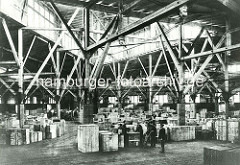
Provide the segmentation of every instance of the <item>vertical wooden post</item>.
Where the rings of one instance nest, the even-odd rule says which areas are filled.
[[[23,92],[24,94],[23,87],[23,74],[24,70],[23,59],[23,33],[22,29],[19,29],[18,32],[18,62],[20,66],[19,65],[18,74],[18,87],[19,85],[18,94],[18,98],[17,102],[18,106],[18,117],[20,121],[20,127],[22,128],[24,124],[24,113],[25,109],[23,97]]]
[[[183,89],[184,87],[184,74],[183,63],[184,65],[183,61],[181,61],[179,60],[180,65],[178,73],[179,86],[178,97],[177,111],[178,115],[178,124],[181,125],[185,125],[185,109]],[[182,32],[182,26],[180,23],[179,28],[179,54],[178,58],[180,59],[182,56],[182,37],[183,39]]]
[[[149,110],[153,115],[153,103],[152,102],[153,98],[153,94],[152,79],[152,70],[153,72],[152,67],[153,67],[152,64],[152,54],[150,54],[149,57],[149,78],[148,76],[149,80],[149,83],[150,81],[149,86]]]
[[[84,108],[79,110],[81,110],[84,112],[82,113],[84,120],[83,118],[83,123],[89,123],[91,117],[90,117],[93,113],[93,107],[90,102],[90,93],[89,87],[90,87],[88,83],[89,83],[90,75],[90,67],[89,58],[89,54],[86,54],[85,63],[85,79],[84,79],[86,84],[84,94],[85,94],[84,101]],[[88,8],[84,8],[84,40],[84,44],[85,50],[89,45],[89,32],[90,24],[89,19],[90,13]]]
[[[116,79],[117,83],[118,95],[117,93],[118,97],[118,110],[120,116],[122,108],[122,103],[123,99],[122,101],[121,88],[121,78],[122,80],[121,73],[121,66],[119,62],[118,65],[118,69],[117,74],[118,72],[117,81]]]
[[[56,89],[56,103],[57,115],[60,120],[61,118],[61,111],[60,113],[61,109],[60,96],[60,84],[61,86],[60,81],[60,53],[61,52],[57,51],[56,56],[56,76],[57,80]]]
[[[231,54],[230,50],[229,52],[228,50],[225,55],[224,61],[225,65],[224,80],[225,78],[225,99],[224,97],[225,105],[226,119],[228,119],[229,115],[229,99],[230,95],[229,86],[229,80],[228,63],[228,56],[232,55]],[[227,33],[226,36],[226,46],[231,46],[232,42],[232,40],[231,33]],[[231,28],[230,18],[227,18],[226,21],[226,31],[229,31]],[[228,122],[226,122],[226,141],[228,141]]]

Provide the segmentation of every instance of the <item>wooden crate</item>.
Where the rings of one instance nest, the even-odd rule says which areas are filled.
[[[217,120],[215,123],[216,138],[217,140],[221,140],[223,141],[227,140],[227,134],[226,136],[227,130],[227,121],[225,120]]]
[[[228,151],[229,147],[218,146],[214,146],[212,147],[208,147],[204,148],[204,165],[227,165],[229,164],[224,164],[224,156],[227,149]]]
[[[37,136],[37,132],[33,131],[31,131],[30,134],[30,139],[31,143],[37,142],[38,137]]]
[[[42,141],[43,137],[42,136],[42,131],[37,131],[37,141]]]
[[[228,121],[228,141],[234,142],[233,141],[239,138],[239,121]]]
[[[174,127],[169,127],[170,131],[170,139],[174,141],[179,141],[194,140],[195,138],[195,126],[176,126]]]
[[[22,131],[23,144],[30,144],[30,132],[29,128],[23,128]]]
[[[55,124],[51,124],[50,127],[51,136],[52,138],[56,138],[57,136],[57,125]]]
[[[120,148],[124,148],[124,135],[118,135],[118,147]]]
[[[240,148],[236,148],[238,149],[233,149],[227,150],[223,156],[223,164],[226,165],[239,165],[240,163]]]
[[[0,144],[6,144],[6,132],[5,128],[0,128]]]
[[[99,127],[97,125],[91,124],[87,124],[85,125],[79,125],[78,128],[78,150],[84,153],[94,152],[98,152],[99,150]]]
[[[240,159],[240,148],[238,148],[228,145],[230,146],[216,146],[204,148],[204,165],[239,165]]]
[[[105,152],[118,151],[118,134],[115,134],[111,132],[101,132],[100,135],[100,145],[99,143],[100,149],[103,152]]]

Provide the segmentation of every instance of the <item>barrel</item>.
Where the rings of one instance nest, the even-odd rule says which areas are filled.
[[[85,124],[83,125],[79,125],[78,128],[78,149],[79,151],[84,153],[97,152],[99,151],[99,127],[97,125],[93,124]]]

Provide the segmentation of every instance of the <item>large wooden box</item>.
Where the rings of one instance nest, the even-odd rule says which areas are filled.
[[[170,134],[171,140],[175,141],[179,141],[194,140],[195,138],[195,127],[193,126],[177,126],[173,127],[170,127]]]
[[[235,148],[237,149],[231,149],[226,151],[224,155],[224,157],[223,164],[226,165],[239,165],[240,163],[240,148]]]
[[[234,142],[236,139],[239,139],[239,121],[228,121],[228,141]]]
[[[55,124],[51,124],[50,127],[51,136],[52,138],[56,138],[57,136],[57,125]]]
[[[226,154],[226,150],[227,152],[230,148],[226,146],[212,146],[214,147],[210,147],[204,148],[204,165],[228,165],[230,164],[225,164],[224,159],[224,158]]]
[[[97,152],[99,151],[99,127],[97,125],[91,124],[88,124],[84,125],[79,125],[78,128],[78,150],[84,153]]]
[[[100,133],[100,150],[104,152],[118,151],[118,134],[116,134],[109,132],[104,132]]]
[[[216,138],[217,140],[221,140],[223,141],[227,140],[227,121],[225,120],[217,120],[215,123]]]

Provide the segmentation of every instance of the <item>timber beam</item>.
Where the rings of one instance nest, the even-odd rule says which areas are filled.
[[[135,22],[119,31],[117,34],[113,35],[106,39],[106,38],[103,39],[92,45],[87,48],[87,51],[95,50],[105,45],[106,43],[111,42],[117,40],[120,36],[124,36],[134,32],[157,21],[158,21],[165,16],[174,10],[180,7],[190,1],[192,0],[177,0],[172,3],[163,8],[162,8],[147,16]]]
[[[228,46],[217,49],[215,49],[210,51],[202,52],[204,53],[199,53],[191,55],[184,57],[181,58],[181,60],[185,60],[184,61],[200,57],[212,55],[225,52],[228,51],[232,51],[238,49],[240,49],[240,44],[236,44],[234,45]]]
[[[66,28],[67,30],[70,34],[74,40],[75,42],[78,46],[82,52],[84,57],[86,58],[86,54],[84,49],[81,44],[77,38],[74,34],[70,27],[69,26],[64,19],[59,10],[53,2],[54,1],[50,0],[50,3],[53,9],[59,18]]]

